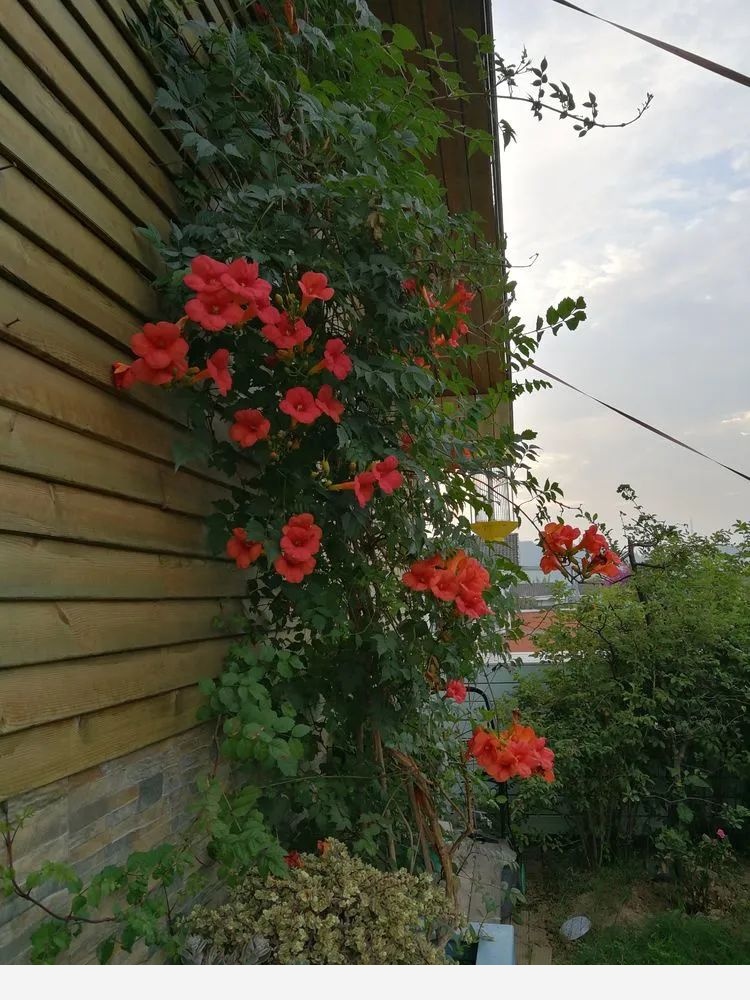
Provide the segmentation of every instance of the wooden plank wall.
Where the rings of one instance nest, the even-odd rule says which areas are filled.
[[[151,68],[128,29],[127,19],[141,15],[148,0],[0,0],[0,801],[188,729],[194,724],[198,677],[217,672],[228,643],[213,629],[214,616],[238,611],[245,581],[230,563],[209,557],[201,519],[225,484],[206,469],[172,470],[171,444],[183,431],[168,396],[145,386],[119,396],[110,385],[110,362],[125,357],[132,332],[159,310],[150,284],[160,263],[134,229],[148,223],[165,232],[177,204],[173,183],[182,165],[175,145],[149,113],[156,86]],[[455,42],[462,71],[471,74],[469,49],[455,25],[482,27],[483,0],[387,0],[374,5],[385,19],[404,21],[423,38],[432,30]],[[488,160],[467,161],[463,140],[442,147],[438,172],[447,187],[451,208],[480,210],[490,231],[495,225]],[[236,6],[231,0],[197,0],[182,5],[191,16],[223,21]],[[475,375],[480,389],[493,379],[492,365]],[[487,110],[480,106],[464,111],[482,126]]]
[[[230,640],[216,632],[214,618],[238,611],[245,581],[230,562],[209,556],[201,520],[224,487],[220,478],[203,469],[172,470],[171,442],[181,434],[180,418],[166,395],[143,386],[123,397],[110,386],[111,361],[128,357],[128,339],[144,320],[157,318],[158,306],[150,284],[160,264],[134,227],[150,223],[164,232],[177,204],[173,181],[182,166],[175,145],[149,114],[155,88],[153,76],[125,22],[145,7],[143,0],[0,0],[0,799],[34,788],[193,727],[199,698],[195,681],[217,671]],[[194,15],[221,20],[231,7],[225,0],[207,0],[191,5]]]
[[[476,47],[462,33],[461,28],[471,28],[479,35],[492,34],[491,5],[489,0],[369,0],[370,9],[385,23],[403,23],[412,29],[420,45],[432,47],[431,35],[441,38],[440,48],[454,56],[457,62],[450,64],[461,75],[473,97],[468,101],[447,103],[446,109],[469,127],[492,133],[496,131],[491,103],[486,96],[475,63]],[[448,206],[453,212],[473,212],[479,215],[484,236],[491,242],[497,242],[501,234],[501,205],[496,204],[495,171],[499,182],[499,153],[492,159],[481,153],[468,157],[468,144],[461,135],[441,139],[437,156],[428,165],[445,187]],[[482,393],[506,377],[507,359],[497,352],[485,352],[469,363],[468,373],[478,392]],[[473,318],[478,327],[485,323],[490,313],[487,299],[481,293],[475,304]],[[512,422],[512,410],[509,402],[496,415],[492,425],[495,429]],[[475,336],[475,342],[482,343],[482,336]]]

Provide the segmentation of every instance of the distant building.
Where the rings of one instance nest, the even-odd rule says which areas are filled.
[[[529,581],[517,584],[514,589],[518,609],[547,609],[562,603],[576,603],[581,597],[581,585],[568,581],[561,572],[543,573],[539,566],[541,551],[538,545],[531,541],[521,540],[517,542],[518,554],[518,562]]]
[[[518,616],[521,621],[522,634],[519,638],[508,640],[507,649],[513,663],[510,667],[505,659],[489,660],[481,675],[474,683],[492,703],[514,693],[519,677],[536,673],[545,668],[547,664],[537,645],[537,637],[551,626],[556,618],[553,609],[526,609],[518,612]],[[469,710],[480,709],[484,704],[483,694],[470,693],[468,704]]]

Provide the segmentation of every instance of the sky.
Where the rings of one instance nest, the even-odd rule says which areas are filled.
[[[536,65],[546,55],[550,80],[566,80],[580,104],[591,89],[599,102],[600,120],[618,122],[630,118],[649,90],[655,98],[641,121],[625,129],[595,130],[583,139],[550,113],[538,124],[524,105],[499,101],[500,114],[514,126],[518,139],[502,158],[504,219],[512,277],[518,282],[515,311],[529,325],[563,295],[585,296],[589,319],[574,332],[562,331],[542,344],[536,361],[551,372],[728,464],[750,472],[750,91],[550,0],[493,0],[497,51],[513,63],[525,44]],[[750,516],[750,483],[643,430],[565,388],[557,387],[519,399],[515,409],[515,426],[535,428],[542,451],[536,474],[560,481],[568,503],[581,504],[617,530],[624,505],[615,492],[620,482],[632,485],[646,508],[665,519],[706,533]],[[750,75],[750,1],[738,0],[579,0],[579,6]]]

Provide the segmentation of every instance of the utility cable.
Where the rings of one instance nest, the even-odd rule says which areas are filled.
[[[719,461],[665,432],[634,416],[612,405],[593,396],[559,377],[532,363],[528,367],[576,392],[645,429],[677,445],[750,482],[750,475],[738,470]]]
[[[552,0],[556,3],[601,21],[657,47],[663,50],[739,84],[750,87],[750,77],[736,70],[729,68],[683,49],[612,21],[590,12],[567,0]]]

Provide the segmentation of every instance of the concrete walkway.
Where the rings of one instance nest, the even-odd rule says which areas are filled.
[[[516,965],[553,965],[553,952],[545,928],[541,925],[534,922],[534,914],[530,914],[528,910],[522,910],[514,919],[515,933]]]
[[[508,888],[515,883],[516,854],[505,841],[493,842],[483,842],[467,839],[458,850],[455,861],[459,882],[459,906],[470,921],[506,922],[506,915],[509,915]]]
[[[459,906],[470,922],[509,923],[511,919],[509,888],[518,883],[516,854],[506,841],[492,842],[466,840],[459,849],[455,860],[459,883]],[[517,907],[511,918],[515,928],[515,962],[519,965],[553,965],[552,949],[545,927],[537,921],[537,916],[526,909]],[[539,863],[531,861],[527,875],[538,876]]]
[[[541,921],[539,911],[523,908],[517,910],[513,917],[516,934],[516,964],[549,965],[553,964],[553,952],[546,928]],[[526,879],[527,886],[531,885],[531,892],[534,893],[534,886],[540,886],[543,880],[543,868],[539,857],[525,857]]]

